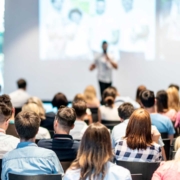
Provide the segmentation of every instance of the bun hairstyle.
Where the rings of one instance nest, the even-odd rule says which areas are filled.
[[[9,108],[13,109],[13,108],[10,97],[8,97],[10,96],[5,94],[1,96],[0,97],[0,103],[2,103],[6,104]]]
[[[9,107],[9,106],[2,102],[0,102],[0,122],[3,122],[8,120],[12,115],[12,108]]]
[[[108,106],[112,106],[114,103],[116,96],[116,92],[113,88],[109,87],[110,88],[105,89],[103,93],[103,99],[104,103]]]

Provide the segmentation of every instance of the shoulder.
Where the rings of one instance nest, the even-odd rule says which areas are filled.
[[[159,144],[155,143],[153,143],[150,147],[151,150],[154,150],[159,152],[160,150],[161,152],[161,146]]]
[[[75,180],[79,179],[80,175],[80,169],[68,169],[65,174],[64,179],[65,180]]]
[[[49,144],[52,143],[52,139],[42,139],[38,141],[38,146],[45,147],[47,145],[45,144]]]
[[[39,129],[38,133],[43,134],[49,133],[47,129],[43,127],[39,127]]]

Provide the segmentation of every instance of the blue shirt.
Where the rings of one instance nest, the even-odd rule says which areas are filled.
[[[159,132],[162,133],[168,133],[168,135],[172,135],[175,134],[175,131],[172,123],[170,119],[167,117],[157,113],[152,113],[151,115],[150,113],[151,121],[152,125],[156,126]]]
[[[64,174],[61,164],[56,155],[53,151],[46,149],[38,147],[35,143],[29,142],[20,142],[15,150],[13,150],[5,154],[3,158],[1,179],[4,180],[8,180],[8,173],[20,174],[25,175],[49,174]]]

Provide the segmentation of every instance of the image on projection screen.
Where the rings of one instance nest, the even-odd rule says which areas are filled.
[[[159,39],[158,43],[159,53],[159,58],[162,60],[169,60],[174,61],[172,60],[177,60],[177,57],[180,57],[180,53],[179,49],[180,45],[180,0],[159,0],[158,3],[159,10],[158,14],[159,28],[158,26],[159,34]]]
[[[39,0],[39,21],[40,25],[39,29],[40,33],[40,60],[93,60],[94,55],[101,52],[101,47],[102,41],[106,40],[109,44],[109,52],[113,55],[116,60],[123,59],[123,55],[128,55],[133,56],[137,54],[137,57],[141,57],[146,60],[153,60],[155,57],[155,29],[156,19],[155,15],[156,5],[156,0],[81,0]]]

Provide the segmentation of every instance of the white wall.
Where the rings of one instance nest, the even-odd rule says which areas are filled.
[[[54,94],[58,92],[64,92],[71,101],[76,93],[82,92],[86,85],[93,84],[98,88],[98,85],[96,77],[96,72],[89,72],[88,68],[91,62],[87,61],[40,61],[39,56],[39,46],[38,42],[39,38],[38,23],[38,0],[6,0],[5,9],[6,7],[5,18],[5,42],[4,46],[5,62],[5,70],[4,74],[5,84],[5,93],[9,93],[16,89],[16,80],[21,77],[26,79],[28,82],[28,92],[32,95],[38,96],[45,100],[51,100]],[[179,72],[180,61],[173,62],[173,59],[167,62],[157,60],[153,61],[131,60],[126,59],[119,62],[119,69],[114,74],[114,84],[119,90],[121,95],[128,95],[134,98],[136,89],[138,85],[144,84],[150,89],[156,91],[160,89],[166,89],[170,83],[175,83],[179,84],[180,70]]]

